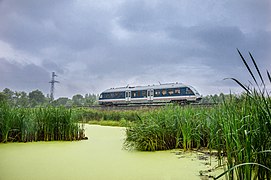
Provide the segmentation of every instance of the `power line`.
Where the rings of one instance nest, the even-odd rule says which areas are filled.
[[[52,78],[50,82],[49,83],[51,84],[50,95],[50,101],[52,102],[54,99],[54,85],[55,83],[59,83],[61,82],[54,80],[56,79],[54,78],[58,76],[54,73],[56,72],[52,72]]]

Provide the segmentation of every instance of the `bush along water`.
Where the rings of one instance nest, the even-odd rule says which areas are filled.
[[[223,103],[211,108],[197,107],[182,107],[170,105],[154,111],[139,117],[141,119],[133,123],[126,129],[126,134],[125,147],[146,151],[165,150],[177,148],[181,148],[185,150],[190,150],[194,148],[207,148],[211,151],[216,150],[220,160],[218,165],[225,165],[227,170],[223,173],[214,179],[218,179],[226,175],[228,179],[271,179],[271,103],[270,92],[267,87],[271,84],[271,76],[267,70],[267,84],[265,81],[252,55],[249,53],[256,74],[253,74],[247,62],[239,51],[238,52],[254,82],[247,86],[234,78],[230,78],[238,84],[244,89],[244,94],[237,96],[232,95],[224,99]]]
[[[57,107],[36,108],[32,109],[26,108],[19,108],[11,107],[6,103],[2,102],[0,105],[0,142],[18,142],[41,141],[68,140],[66,141],[83,139],[85,138],[83,125],[79,124],[75,116],[72,112],[72,110],[61,107],[55,108]]]

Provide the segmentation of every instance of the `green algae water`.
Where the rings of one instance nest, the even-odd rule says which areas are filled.
[[[125,136],[125,128],[113,127],[108,127],[92,125],[86,125],[86,134],[89,139],[84,141],[60,142],[43,142],[21,143],[12,143],[0,144],[0,180],[54,180],[68,180],[66,179],[77,180],[95,179],[104,180],[112,179],[119,180],[135,180],[142,179],[150,180],[191,179],[201,179],[198,172],[207,168],[204,161],[200,161],[194,156],[182,158],[178,157],[174,151],[143,152],[133,151],[128,151],[122,148]]]

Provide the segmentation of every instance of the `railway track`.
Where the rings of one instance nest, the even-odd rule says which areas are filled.
[[[102,105],[87,106],[86,108],[101,110],[130,110],[147,109],[153,109],[162,107],[168,104],[166,104],[166,103],[164,104],[143,104],[145,105],[139,104],[124,105],[112,106],[100,106]],[[217,103],[202,103],[198,104],[191,104],[179,105],[185,107],[187,106],[198,107],[212,107],[217,105]]]

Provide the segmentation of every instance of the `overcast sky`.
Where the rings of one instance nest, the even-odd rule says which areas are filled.
[[[47,95],[50,91],[50,83],[51,74],[54,70],[59,77],[55,78],[61,83],[55,85],[55,97],[71,97],[76,94],[99,93],[107,88],[130,85],[132,86],[176,82],[192,85],[203,95],[219,93],[240,92],[240,88],[232,81],[222,79],[230,77],[234,77],[247,84],[250,78],[237,52],[236,47],[249,59],[249,50],[253,55],[264,74],[267,68],[271,72],[271,0],[145,0],[110,0],[106,1],[98,0],[0,0],[0,91],[7,87],[15,91],[24,91],[28,92],[38,89]]]

